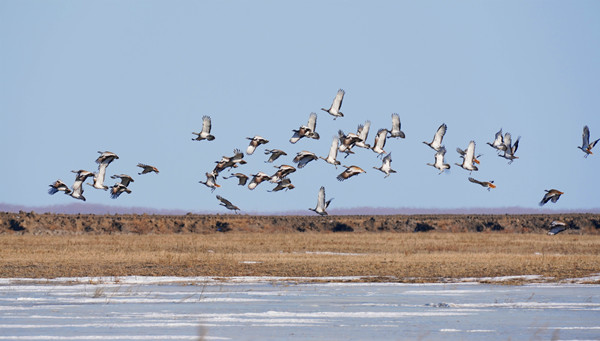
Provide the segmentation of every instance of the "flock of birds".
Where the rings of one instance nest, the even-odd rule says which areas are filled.
[[[391,129],[384,128],[378,129],[372,146],[367,143],[371,122],[367,121],[358,126],[356,133],[345,133],[341,130],[334,136],[327,157],[318,156],[312,152],[304,150],[297,153],[293,160],[299,170],[303,168],[309,163],[321,159],[337,168],[342,163],[338,158],[338,153],[343,153],[345,158],[354,153],[354,147],[369,149],[382,158],[382,166],[373,168],[384,173],[386,178],[396,171],[391,168],[391,153],[384,150],[387,138],[405,138],[405,134],[402,130],[399,115],[394,113],[391,117]],[[279,169],[272,175],[261,172],[248,175],[239,172],[231,173],[231,170],[247,163],[241,150],[235,148],[233,156],[223,156],[216,164],[213,170],[205,173],[207,181],[198,181],[213,191],[221,185],[216,183],[219,176],[225,169],[230,169],[230,174],[222,179],[237,178],[239,186],[246,186],[251,190],[266,181],[277,185],[269,192],[295,189],[288,175],[297,171],[296,167],[289,165],[275,166]],[[83,185],[87,178],[93,177],[93,183],[86,183],[96,189],[109,190],[111,198],[116,199],[123,193],[132,193],[128,186],[135,179],[125,174],[114,174],[111,179],[121,179],[110,188],[104,184],[107,167],[115,160],[119,158],[116,154],[108,151],[103,152],[99,151],[100,155],[96,160],[98,167],[97,173],[84,170],[71,171],[77,175],[71,189],[60,178],[50,185],[49,194],[54,194],[60,191],[76,199],[85,201]],[[508,159],[508,164],[519,158],[516,154],[519,146],[520,136],[513,143],[511,134],[500,129],[496,134],[493,141],[486,143],[498,152],[498,156]],[[438,128],[431,142],[423,142],[435,151],[434,162],[426,164],[439,170],[440,175],[452,167],[444,161],[446,150],[442,142],[448,126],[443,123]],[[318,140],[321,136],[316,132],[317,114],[313,112],[309,116],[307,124],[293,130],[293,134],[289,141],[293,145],[304,138]],[[470,141],[466,149],[456,148],[463,162],[456,165],[470,172],[477,171],[480,155],[476,155],[475,150],[476,145],[474,141]],[[194,141],[212,141],[216,138],[211,133],[211,117],[203,116],[202,130],[198,133],[192,131]],[[330,107],[321,109],[336,119],[345,115],[340,111],[345,93],[341,88],[337,93]],[[323,216],[328,214],[326,210],[333,199],[326,200],[325,187],[320,187],[318,194],[316,207],[308,209]],[[590,129],[585,125],[582,136],[582,145],[577,147],[585,153],[584,158],[592,154],[592,150],[600,139],[590,142]],[[346,169],[337,176],[338,181],[344,181],[367,171],[356,165],[342,165]],[[266,145],[270,141],[258,135],[246,138],[250,141],[246,149],[246,155],[252,155],[260,145]],[[541,206],[549,202],[556,203],[564,192],[550,188],[545,194],[539,204]],[[264,153],[269,156],[267,163],[272,163],[282,156],[288,155],[285,151],[278,149],[265,149]],[[241,209],[222,196],[216,195],[220,205],[236,213]],[[468,180],[489,190],[495,188],[494,181],[481,181],[469,176]],[[142,169],[138,176],[152,172],[159,174],[157,167],[140,163],[136,165]]]
[[[129,194],[132,192],[128,187],[134,180],[130,175],[124,174],[116,174],[111,176],[112,179],[120,179],[120,181],[109,187],[104,184],[107,168],[114,160],[119,159],[118,155],[109,151],[97,151],[100,155],[95,161],[98,165],[98,171],[94,173],[83,169],[70,171],[76,174],[74,183],[70,189],[60,178],[50,185],[48,193],[52,195],[60,191],[76,199],[86,201],[85,195],[83,197],[84,189],[83,183],[91,176],[94,183],[85,183],[96,189],[109,191],[111,198],[116,199],[124,192]],[[159,173],[158,169],[153,166],[140,163],[136,165],[142,169],[138,175],[146,174],[152,172]]]

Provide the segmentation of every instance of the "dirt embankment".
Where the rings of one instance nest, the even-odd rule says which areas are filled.
[[[449,232],[484,232],[527,233],[546,233],[550,228],[550,223],[555,220],[564,222],[569,229],[563,233],[589,234],[600,234],[600,215],[596,214],[478,215],[408,215],[312,216],[260,216],[238,215],[199,215],[191,214],[178,216],[137,214],[107,215],[81,214],[37,214],[33,212],[24,212],[14,213],[0,212],[0,234],[158,234],[181,233],[206,233],[236,231],[247,232],[365,232],[369,231],[422,232],[432,231]]]

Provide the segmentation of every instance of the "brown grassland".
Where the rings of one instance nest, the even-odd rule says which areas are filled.
[[[589,276],[600,272],[600,235],[559,235],[484,233],[312,233],[233,233],[138,235],[0,235],[0,272],[2,277],[46,278],[80,276],[126,276],[131,275],[160,276],[362,276],[365,281],[435,282],[457,278],[526,275],[541,275],[552,281]]]
[[[362,281],[437,282],[469,277],[483,277],[539,275],[544,277],[535,281],[560,281],[600,274],[600,214],[528,215],[399,215],[377,216],[281,216],[203,215],[170,216],[150,215],[79,215],[0,212],[0,277],[50,278],[142,275],[147,276],[272,276],[295,277],[356,276]],[[546,235],[552,220],[562,220],[569,229],[555,236]]]

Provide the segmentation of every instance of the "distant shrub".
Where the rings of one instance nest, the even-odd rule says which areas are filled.
[[[346,224],[338,222],[339,223],[336,223],[332,229],[332,232],[353,232],[354,230],[352,227]]]
[[[216,231],[221,232],[226,232],[231,231],[231,229],[228,222],[225,222],[217,221],[215,225]]]
[[[425,232],[433,230],[436,228],[426,223],[417,223],[415,228],[413,232]]]

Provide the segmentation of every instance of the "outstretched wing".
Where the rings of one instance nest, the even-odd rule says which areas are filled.
[[[335,112],[339,112],[340,109],[343,101],[343,99],[345,92],[343,89],[339,89],[333,101],[332,105],[331,110]]]
[[[359,125],[357,130],[357,134],[358,136],[361,140],[366,142],[371,123],[370,121],[366,121],[364,125]]]
[[[219,195],[217,195],[216,198],[224,204],[227,205],[232,205],[232,203],[226,199],[222,197]]]
[[[317,114],[313,112],[312,112],[309,117],[308,123],[307,125],[308,127],[313,133],[316,132],[316,128]]]
[[[211,128],[211,120],[210,116],[206,116],[206,115],[202,117],[203,121],[202,130],[203,133],[210,134]]]
[[[582,147],[583,149],[587,149],[589,145],[589,140],[590,132],[588,126],[584,126],[582,136]]]
[[[328,154],[328,158],[330,159],[334,159],[334,161],[337,157],[338,148],[339,142],[339,137],[335,136],[334,135],[330,149]]]
[[[326,206],[325,205],[325,188],[322,186],[319,191],[318,196],[317,208],[324,210]]]
[[[435,134],[434,137],[432,144],[434,145],[441,146],[443,138],[445,134],[447,129],[447,126],[444,122],[438,129]]]

